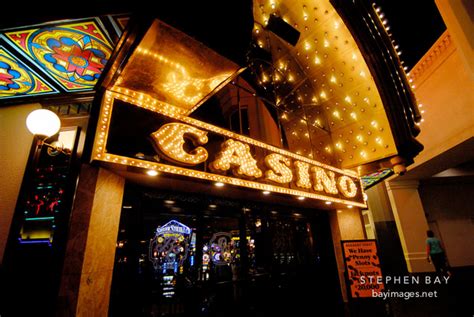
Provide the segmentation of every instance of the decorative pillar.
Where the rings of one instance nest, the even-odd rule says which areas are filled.
[[[419,181],[393,181],[387,183],[387,190],[390,202],[396,223],[407,266],[409,272],[424,272],[433,271],[432,267],[426,260],[426,232],[429,228],[418,191]]]
[[[357,208],[350,209],[340,209],[336,211],[329,211],[329,218],[334,248],[340,283],[343,301],[348,303],[349,299],[347,293],[347,287],[345,277],[345,268],[341,243],[341,240],[358,240],[365,239],[364,228],[361,217],[360,210]]]
[[[338,271],[339,279],[343,301],[346,303],[348,302],[347,289],[345,278],[345,271],[343,257],[341,242],[342,238],[341,237],[341,233],[339,227],[338,219],[337,214],[333,211],[329,211],[329,220],[331,229],[331,233],[333,242],[334,250]]]
[[[116,245],[122,202],[124,186],[124,179],[104,169],[84,164],[81,169],[77,190],[71,217],[70,228],[58,302],[57,316],[107,316]]]
[[[366,239],[365,234],[364,225],[362,221],[360,210],[357,208],[346,209],[337,209],[337,217],[340,231],[341,235],[341,240],[355,240]]]

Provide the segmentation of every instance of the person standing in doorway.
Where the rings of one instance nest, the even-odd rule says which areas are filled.
[[[446,263],[446,258],[444,250],[441,242],[438,238],[434,237],[433,231],[429,230],[427,232],[427,237],[426,241],[427,247],[427,261],[430,262],[430,259],[433,264],[437,273],[447,273],[449,274]]]

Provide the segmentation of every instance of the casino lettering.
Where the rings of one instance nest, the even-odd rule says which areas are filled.
[[[231,170],[236,177],[253,178],[259,180],[264,180],[280,184],[287,184],[294,182],[299,188],[312,190],[329,194],[336,195],[340,192],[347,198],[352,198],[357,195],[358,189],[353,179],[345,175],[337,175],[332,171],[301,161],[292,159],[279,153],[272,153],[265,156],[263,165],[266,170],[259,168],[257,161],[252,155],[249,144],[233,139],[227,139],[221,144],[221,148],[209,165],[210,169],[214,172],[219,173]],[[203,147],[208,141],[207,132],[192,126],[181,123],[169,123],[162,126],[156,131],[150,134],[160,155],[177,164],[188,166],[194,166],[208,161],[210,153]],[[187,151],[184,146],[187,138],[194,144],[195,148]]]

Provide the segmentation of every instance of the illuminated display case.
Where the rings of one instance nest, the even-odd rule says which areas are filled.
[[[52,315],[54,307],[51,303],[53,298],[57,295],[64,258],[68,232],[70,215],[78,172],[78,165],[77,152],[80,136],[80,127],[64,127],[55,135],[45,140],[56,146],[46,146],[40,136],[35,136],[30,152],[30,156],[23,179],[5,251],[3,266],[8,275],[4,276],[7,285],[14,285],[21,288],[29,285],[36,290],[36,296],[30,300],[30,304],[35,306],[43,305],[44,311]]]

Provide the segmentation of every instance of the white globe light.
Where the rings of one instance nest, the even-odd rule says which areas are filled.
[[[59,117],[53,112],[49,110],[43,109],[35,110],[29,114],[26,120],[26,124],[29,131],[33,134],[44,135],[49,137],[55,134],[59,131],[61,125]]]

